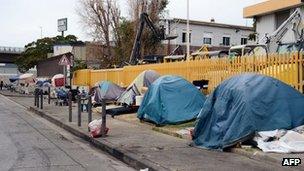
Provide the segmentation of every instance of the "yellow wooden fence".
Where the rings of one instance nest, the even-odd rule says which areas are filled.
[[[280,55],[276,54],[271,54],[267,56],[246,56],[231,58],[227,57],[223,58],[209,59],[204,59],[157,64],[131,66],[127,66],[123,68],[117,69],[93,70],[80,70],[74,73],[73,81],[74,85],[93,86],[98,82],[104,80],[111,81],[122,86],[128,86],[142,71],[151,69],[156,71],[162,75],[166,75],[168,74],[181,76],[191,82],[195,80],[209,80],[209,85],[208,90],[211,91],[224,80],[234,75],[249,72],[258,73],[276,78],[290,85],[303,93],[303,54],[293,53],[289,54],[284,54]]]

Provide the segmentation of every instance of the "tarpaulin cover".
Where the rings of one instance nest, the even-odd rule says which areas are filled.
[[[135,78],[135,79],[127,88],[118,99],[117,101],[123,104],[130,105],[132,105],[135,101],[135,97],[141,95],[142,95],[141,90],[142,87],[149,87],[154,81],[160,77],[160,76],[156,71],[152,70],[148,70],[144,71]]]
[[[37,86],[40,87],[41,87],[45,85],[49,86],[49,85],[51,81],[49,80],[38,80],[36,83]]]
[[[12,83],[20,79],[19,76],[13,76],[9,78],[9,81]]]
[[[117,99],[124,91],[125,90],[121,87],[120,86],[108,81],[102,81],[95,86],[97,86],[96,91],[94,96],[94,100],[97,102],[101,102],[102,99],[109,100],[117,100]]]
[[[63,89],[58,89],[56,93],[57,93],[57,97],[60,99],[66,99],[68,96],[68,92]]]
[[[221,83],[207,99],[199,115],[193,134],[193,139],[194,145],[204,148],[221,150],[242,141],[246,140],[257,131],[269,131],[277,129],[291,129],[304,124],[304,96],[296,90],[288,85],[276,79],[270,77],[254,74],[244,74],[242,75],[235,76]]]
[[[57,74],[53,76],[51,80],[52,86],[57,87],[61,87],[65,85],[65,76],[62,74]]]
[[[205,97],[196,87],[186,80],[178,76],[162,76],[153,83],[149,88],[145,95],[142,103],[138,111],[138,115],[137,115],[139,119],[147,119],[161,125],[166,124],[174,124],[183,122],[191,120],[196,118],[204,104]]]

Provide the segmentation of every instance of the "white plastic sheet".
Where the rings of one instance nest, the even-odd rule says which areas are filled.
[[[297,153],[304,152],[304,133],[303,135],[304,130],[304,126],[300,126],[292,130],[280,130],[268,131],[258,132],[255,138],[254,139],[257,143],[259,148],[264,152],[285,153]]]

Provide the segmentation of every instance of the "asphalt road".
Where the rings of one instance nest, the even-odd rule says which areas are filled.
[[[87,143],[63,130],[53,125],[45,120],[34,115],[26,111],[26,109],[0,95],[0,171],[29,170],[71,170],[75,171],[82,170],[93,170],[112,171],[121,170],[126,171],[134,170],[123,163],[111,157],[92,147]]]

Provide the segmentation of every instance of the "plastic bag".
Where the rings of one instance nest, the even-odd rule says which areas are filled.
[[[100,120],[94,120],[91,122],[90,122],[88,126],[90,131],[90,136],[94,138],[96,138],[101,137],[102,133],[101,135],[101,129],[102,119],[98,119]],[[107,134],[109,129],[107,127],[105,133],[106,134]]]

